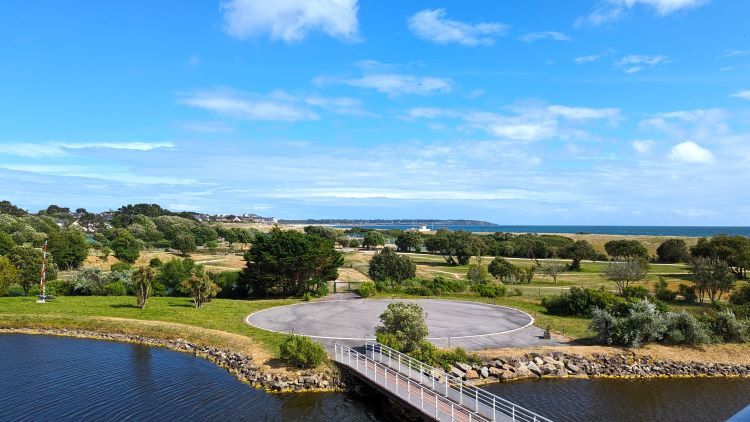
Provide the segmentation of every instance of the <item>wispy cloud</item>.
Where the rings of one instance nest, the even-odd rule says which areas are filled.
[[[300,41],[313,31],[320,31],[332,37],[348,41],[358,40],[358,0],[275,0],[271,1],[261,0],[229,0],[222,3],[221,7],[224,15],[226,33],[236,38],[243,39],[267,33],[272,40],[282,40],[286,42],[295,42]]]
[[[317,114],[311,110],[288,101],[282,98],[272,96],[264,97],[254,96],[227,89],[217,89],[206,91],[200,91],[187,94],[178,99],[179,103],[193,107],[199,108],[230,117],[248,120],[269,121],[290,121],[313,120],[318,118]]]
[[[632,146],[635,151],[639,154],[646,154],[652,150],[656,143],[652,140],[637,140],[632,142]]]
[[[730,97],[734,97],[750,100],[750,90],[741,90],[730,95]]]
[[[715,160],[713,153],[705,148],[692,141],[685,141],[674,146],[669,153],[668,158],[674,161],[696,164],[709,164],[714,162]]]
[[[572,38],[562,32],[552,31],[544,31],[542,32],[536,32],[528,33],[520,37],[521,40],[525,42],[532,42],[540,40],[566,41],[568,41]]]
[[[576,22],[576,26],[586,25],[587,24],[596,26],[617,20],[624,16],[631,9],[640,5],[645,6],[652,10],[660,17],[664,17],[679,11],[697,8],[704,5],[708,4],[710,0],[599,0],[594,9],[589,15],[579,18]]]
[[[646,55],[626,55],[616,62],[616,66],[620,68],[625,72],[631,74],[639,72],[645,68],[667,63],[668,59],[666,56],[656,55],[652,56]]]
[[[413,75],[390,73],[377,73],[365,75],[359,78],[346,80],[345,83],[351,86],[378,90],[376,91],[393,96],[404,94],[417,94],[422,95],[436,93],[443,93],[451,91],[453,84],[452,80],[448,78],[432,77],[421,77]]]
[[[100,180],[118,182],[126,184],[147,185],[184,185],[196,183],[196,180],[187,178],[178,178],[166,176],[152,176],[141,174],[136,174],[124,169],[110,166],[90,165],[42,164],[18,164],[0,163],[0,169],[29,173],[41,174],[50,176],[78,178]]]
[[[726,57],[733,57],[750,56],[750,50],[739,50],[736,49],[732,50],[725,50],[723,56]]]
[[[26,157],[53,157],[65,155],[68,150],[101,149],[143,151],[148,151],[161,148],[173,148],[174,144],[170,142],[67,142],[26,142],[8,143],[4,144],[0,150],[0,155],[10,155]]]
[[[577,64],[582,64],[596,62],[602,59],[604,55],[595,54],[591,54],[593,55],[580,56],[575,58],[574,61]]]
[[[479,23],[467,23],[446,18],[446,11],[442,9],[425,9],[413,15],[408,22],[411,32],[419,38],[439,44],[445,44],[454,43],[471,46],[482,45],[490,45],[494,43],[496,37],[504,35],[508,26],[497,22]]]

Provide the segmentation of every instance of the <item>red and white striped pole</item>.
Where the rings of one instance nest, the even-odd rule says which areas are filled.
[[[36,303],[45,303],[46,295],[46,268],[47,246],[47,241],[45,240],[43,248],[43,252],[42,269],[40,281],[39,285],[40,295]]]

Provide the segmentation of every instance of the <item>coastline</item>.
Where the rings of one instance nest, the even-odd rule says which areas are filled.
[[[138,344],[153,347],[159,347],[205,359],[235,376],[239,381],[260,390],[270,393],[338,392],[345,391],[345,386],[340,375],[330,367],[323,370],[316,368],[293,372],[287,371],[277,371],[265,365],[259,365],[254,362],[252,356],[227,349],[200,345],[180,339],[164,339],[140,335],[115,333],[76,329],[52,328],[0,327],[0,334],[44,335]]]

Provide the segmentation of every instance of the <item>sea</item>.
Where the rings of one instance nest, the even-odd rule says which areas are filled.
[[[469,225],[444,225],[434,224],[426,227],[431,230],[437,230],[443,228],[454,231],[460,230],[474,232],[499,232],[522,233],[545,233],[623,235],[663,236],[684,237],[706,237],[720,234],[750,236],[750,227],[746,226],[609,226],[587,225],[483,225],[479,226]],[[376,229],[400,229],[404,230],[418,227],[411,225],[362,225],[357,227]],[[348,228],[352,226],[335,226],[341,228]]]

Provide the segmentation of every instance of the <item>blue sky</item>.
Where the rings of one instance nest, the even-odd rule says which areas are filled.
[[[226,213],[252,212],[284,218],[474,218],[509,224],[747,225],[750,214],[750,32],[747,27],[750,2],[721,0],[436,1],[276,0],[69,2],[31,0],[0,5],[0,37],[3,43],[0,75],[0,196],[35,211],[49,204],[103,210],[134,202],[157,202],[171,209]]]

